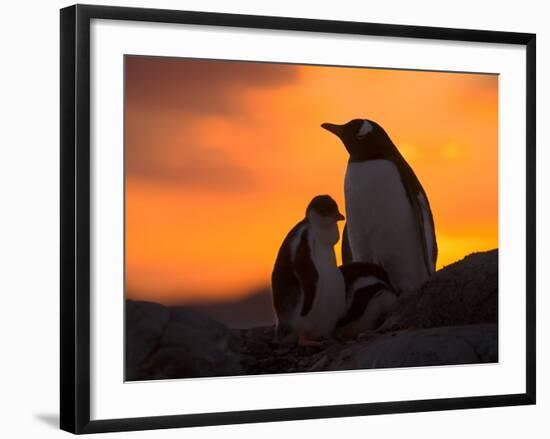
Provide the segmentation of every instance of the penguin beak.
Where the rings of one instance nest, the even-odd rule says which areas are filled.
[[[345,217],[339,212],[337,212],[336,217],[336,221],[341,221],[345,220]]]
[[[340,125],[328,123],[322,123],[321,127],[334,134],[340,138],[343,130],[343,125]]]

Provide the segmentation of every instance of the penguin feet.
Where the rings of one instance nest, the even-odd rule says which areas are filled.
[[[323,346],[324,343],[321,341],[311,339],[306,336],[302,334],[301,334],[298,339],[298,345],[304,347],[318,347]]]

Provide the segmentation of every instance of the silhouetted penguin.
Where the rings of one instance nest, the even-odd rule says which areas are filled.
[[[345,176],[345,191],[347,222],[342,243],[344,262],[356,261],[371,262],[381,265],[388,273],[393,285],[399,293],[412,292],[422,285],[435,271],[437,248],[433,218],[427,196],[414,172],[382,127],[371,120],[355,119],[343,125],[325,123],[320,125],[340,138],[350,155]]]
[[[345,286],[343,276],[337,265],[334,246],[339,240],[338,222],[345,218],[339,211],[336,202],[328,195],[315,196],[308,206],[305,218],[293,227],[284,240],[278,253],[272,275],[273,304],[277,319],[277,332],[279,339],[286,339],[290,334],[298,336],[298,342],[302,345],[319,345],[318,339],[331,335],[345,310]]]
[[[343,317],[337,322],[337,336],[348,337],[356,336],[360,333],[377,329],[396,306],[397,302],[397,297],[394,291],[387,273],[383,268],[376,264],[361,262],[357,262],[343,265],[339,267],[344,277],[346,288],[346,311]]]

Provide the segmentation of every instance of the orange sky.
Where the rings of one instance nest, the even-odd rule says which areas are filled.
[[[415,171],[429,197],[435,219],[439,251],[438,268],[452,262],[469,253],[498,247],[498,76],[485,75],[179,59],[126,56],[125,149],[126,183],[126,291],[130,298],[170,303],[199,300],[203,301],[236,298],[268,284],[273,263],[282,240],[291,227],[303,217],[306,204],[317,194],[330,194],[344,211],[343,180],[348,155],[339,139],[319,127],[322,122],[344,123],[353,118],[370,118],[383,126]]]

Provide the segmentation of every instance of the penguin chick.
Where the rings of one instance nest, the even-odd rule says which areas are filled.
[[[397,297],[391,284],[388,275],[384,269],[376,264],[359,262],[339,266],[345,281],[347,307],[345,314],[337,323],[336,336],[343,338],[350,338],[355,337],[362,333],[375,330],[384,322],[386,318],[395,308],[397,304]]]
[[[344,216],[339,212],[336,202],[328,195],[320,195],[313,198],[307,207],[305,218],[294,226],[284,239],[277,256],[272,274],[272,300],[277,322],[277,333],[279,340],[298,337],[299,345],[317,345],[321,344],[318,340],[332,334],[339,319],[345,311],[345,285],[343,276],[337,265],[334,246],[339,240],[338,221],[344,220]]]

